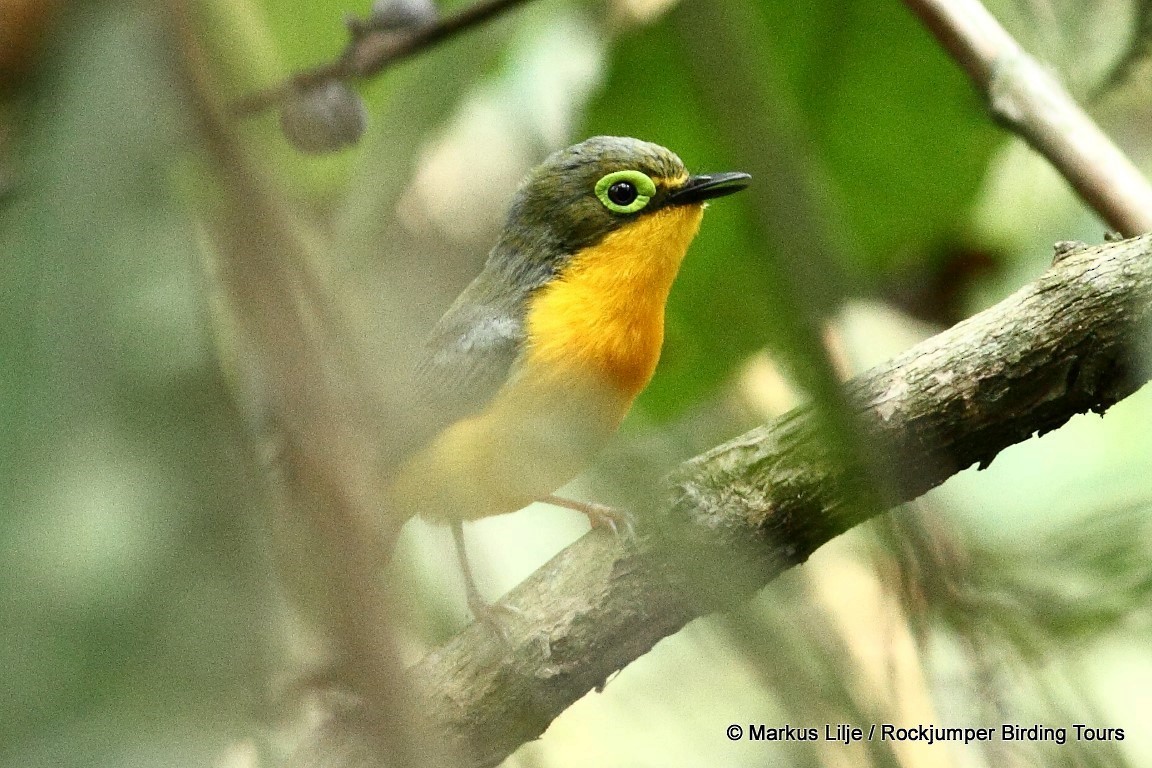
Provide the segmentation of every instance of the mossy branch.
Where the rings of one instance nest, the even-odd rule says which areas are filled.
[[[421,690],[429,723],[455,745],[467,766],[493,766],[540,733],[570,705],[697,616],[733,606],[839,534],[900,503],[911,500],[973,464],[987,465],[1004,448],[1057,428],[1078,412],[1102,412],[1150,378],[1133,343],[1142,338],[1152,311],[1152,235],[1061,254],[1050,270],[999,304],[918,345],[898,357],[846,383],[857,428],[883,459],[868,467],[877,494],[859,495],[857,470],[835,465],[819,442],[815,414],[803,407],[683,464],[669,480],[668,503],[641,526],[638,540],[624,545],[605,532],[590,532],[551,560],[505,598],[521,614],[504,646],[486,627],[473,625],[417,664],[410,673]]]

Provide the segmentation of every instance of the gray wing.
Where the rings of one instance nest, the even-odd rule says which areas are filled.
[[[427,342],[427,352],[416,371],[419,400],[435,423],[444,425],[481,411],[508,379],[522,348],[525,332],[518,307],[499,302],[484,301],[483,284],[474,284],[462,294],[438,323]]]
[[[493,249],[480,275],[464,290],[437,324],[426,344],[426,355],[415,371],[420,391],[418,399],[432,423],[441,426],[480,412],[491,400],[514,372],[526,340],[524,317],[530,297],[552,278],[555,259],[546,255],[554,246],[546,241],[520,237],[502,241]]]

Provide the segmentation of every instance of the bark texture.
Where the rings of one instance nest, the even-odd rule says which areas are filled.
[[[569,705],[697,616],[738,603],[835,536],[899,503],[911,500],[972,464],[987,465],[1004,448],[1060,426],[1077,413],[1105,410],[1150,378],[1133,340],[1144,340],[1152,305],[1152,235],[1128,241],[1062,251],[1051,269],[1004,301],[847,383],[847,393],[867,456],[846,462],[823,442],[818,414],[803,407],[685,463],[669,479],[668,503],[641,521],[637,540],[623,544],[605,532],[593,532],[566,548],[505,598],[515,609],[504,644],[485,627],[473,625],[410,670],[422,692],[426,717],[469,766],[495,766],[522,744],[538,737]]]

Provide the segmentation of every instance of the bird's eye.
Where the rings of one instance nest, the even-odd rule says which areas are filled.
[[[634,184],[628,181],[618,181],[609,187],[607,193],[609,200],[619,206],[624,207],[630,205],[638,196],[638,192]]]
[[[602,204],[612,212],[624,214],[637,212],[645,207],[656,193],[655,184],[650,177],[639,171],[625,170],[607,174],[597,182],[595,192]]]

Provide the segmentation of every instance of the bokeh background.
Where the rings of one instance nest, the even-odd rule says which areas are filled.
[[[1044,161],[994,125],[965,77],[898,0],[539,0],[358,84],[370,121],[361,142],[333,156],[300,155],[282,137],[274,111],[241,122],[240,141],[324,271],[367,348],[397,328],[427,329],[481,267],[519,178],[550,151],[596,133],[632,135],[672,147],[694,171],[758,169],[755,191],[713,205],[673,292],[661,369],[602,464],[570,490],[592,499],[621,493],[621,465],[650,475],[807,399],[812,339],[823,340],[840,375],[864,369],[1007,295],[1048,266],[1055,240],[1102,241],[1106,229]],[[221,300],[206,217],[221,194],[201,158],[200,98],[231,99],[337,55],[346,40],[343,16],[369,10],[348,0],[207,0],[194,4],[88,0],[0,0],[0,647],[0,766],[274,766],[303,729],[293,681],[317,655],[271,540],[267,480],[252,440],[252,415]],[[1005,451],[987,470],[967,470],[918,501],[840,537],[733,615],[696,621],[572,707],[508,766],[1152,765],[1152,522],[1152,397],[1147,388],[1111,409]],[[1152,70],[1144,63],[1149,11],[1137,0],[989,0],[988,6],[1027,49],[1050,65],[1141,168],[1152,166]],[[860,747],[729,742],[723,730],[731,722],[806,726],[843,723],[1124,727],[1121,742]],[[413,662],[468,621],[447,531],[411,521],[388,570],[404,584],[401,656]],[[540,505],[468,528],[483,591],[497,598],[587,528],[577,515]],[[401,320],[385,300],[399,274],[412,297]]]

